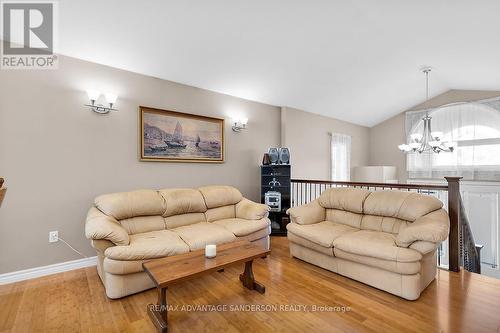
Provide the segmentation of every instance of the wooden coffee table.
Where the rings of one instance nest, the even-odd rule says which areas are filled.
[[[204,249],[151,261],[143,263],[143,268],[152,279],[158,291],[158,305],[148,304],[148,314],[159,332],[168,332],[167,315],[167,309],[168,305],[166,296],[167,288],[176,283],[192,279],[202,275],[217,271],[221,272],[228,266],[240,263],[245,263],[244,271],[239,278],[243,285],[250,290],[255,290],[261,293],[265,293],[265,287],[261,284],[255,281],[252,269],[252,264],[254,259],[266,257],[271,252],[258,245],[254,244],[248,241],[237,241],[239,242],[230,243],[217,246],[217,256],[211,259],[205,258]]]

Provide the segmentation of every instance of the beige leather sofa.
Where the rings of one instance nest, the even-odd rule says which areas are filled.
[[[291,220],[287,227],[291,255],[297,258],[404,298],[410,300],[418,299],[421,293],[436,276],[436,251],[439,244],[447,238],[449,230],[449,220],[447,212],[443,210],[441,201],[431,196],[411,192],[393,191],[371,191],[352,188],[334,188],[323,192],[319,198],[306,205],[295,207],[288,210]]]
[[[228,186],[210,186],[197,189],[179,189],[147,190],[108,194],[97,197],[93,207],[89,210],[85,227],[86,236],[97,251],[99,275],[105,287],[107,296],[111,298],[118,298],[154,287],[152,281],[143,270],[142,263],[149,260],[183,253],[204,248],[206,244],[221,244],[244,239],[269,247],[270,222],[268,218],[269,207],[243,198],[241,193],[236,189]]]

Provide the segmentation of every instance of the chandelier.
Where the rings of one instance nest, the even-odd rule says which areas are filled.
[[[443,141],[443,133],[438,131],[432,131],[431,126],[431,118],[429,115],[428,109],[425,115],[422,119],[423,123],[423,133],[414,133],[410,135],[410,142],[406,144],[401,144],[397,147],[402,151],[408,153],[413,153],[415,152],[420,153],[427,152],[432,153],[449,152],[453,152],[455,145],[455,143],[451,141]],[[426,77],[426,101],[429,101],[429,74],[431,71],[431,67],[426,67],[422,70]]]

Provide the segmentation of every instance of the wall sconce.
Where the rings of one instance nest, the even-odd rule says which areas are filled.
[[[232,129],[235,132],[240,132],[245,129],[247,128],[248,118],[242,118],[240,119],[233,119],[232,124],[233,122]]]
[[[117,98],[117,95],[110,93],[105,93],[105,98],[108,104],[109,104],[109,108],[101,104],[96,104],[96,102],[102,94],[98,91],[94,90],[87,90],[87,94],[91,104],[85,104],[85,106],[87,106],[91,108],[91,110],[97,113],[102,114],[106,114],[110,112],[111,111],[118,111],[118,109],[114,109],[113,106],[116,102]]]

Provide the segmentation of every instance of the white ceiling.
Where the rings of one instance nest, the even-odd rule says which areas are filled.
[[[59,0],[59,49],[62,54],[269,104],[294,107],[363,125],[372,126],[424,100],[424,76],[418,70],[423,64],[435,67],[431,77],[431,96],[454,89],[500,90],[500,0],[347,0],[343,1],[277,0],[178,0],[174,1],[156,0],[143,1],[105,0]]]

